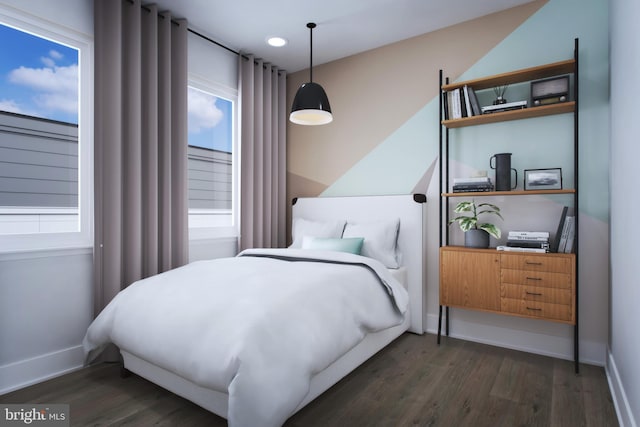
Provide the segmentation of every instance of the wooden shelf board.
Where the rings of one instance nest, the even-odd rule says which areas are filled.
[[[444,197],[476,197],[499,196],[511,196],[534,195],[542,195],[565,194],[574,194],[576,189],[559,189],[557,190],[521,190],[501,191],[479,192],[467,192],[445,193],[440,194]]]
[[[480,115],[458,119],[443,120],[441,124],[449,128],[455,128],[514,120],[545,116],[557,114],[570,113],[575,110],[575,101],[570,101],[561,103],[527,108],[523,109]]]
[[[555,76],[565,74],[570,74],[575,72],[575,59],[571,59],[539,66],[538,66],[471,80],[447,84],[442,86],[443,90],[448,91],[468,85],[475,90],[479,90],[491,88],[498,86],[513,84]]]

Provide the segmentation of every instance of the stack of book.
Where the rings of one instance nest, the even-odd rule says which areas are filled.
[[[550,246],[549,238],[550,238],[549,232],[541,231],[509,231],[508,238],[506,246],[499,247],[500,250],[510,251],[531,252],[544,253],[549,252]]]
[[[454,193],[463,192],[485,192],[494,190],[494,186],[492,183],[490,178],[486,176],[482,177],[458,178],[453,178],[453,186],[452,190]]]

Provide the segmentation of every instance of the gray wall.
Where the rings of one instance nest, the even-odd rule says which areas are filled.
[[[612,0],[610,4],[611,54],[611,141],[610,148],[611,240],[610,338],[607,369],[613,397],[616,402],[621,425],[631,427],[640,424],[640,366],[638,362],[640,351],[640,335],[637,328],[640,323],[640,311],[637,306],[640,301],[640,289],[637,266],[640,253],[636,242],[640,239],[640,229],[635,225],[640,206],[637,185],[638,180],[637,173],[640,150],[638,139],[640,132],[640,122],[637,117],[637,102],[640,92],[638,85],[640,78],[640,47],[637,36],[637,19],[640,14],[640,3],[636,0]]]
[[[78,125],[70,124],[4,112],[0,112],[0,206],[39,207],[78,207]]]
[[[188,176],[189,208],[204,209],[226,209],[231,210],[232,206],[232,155],[229,153],[189,146],[188,151]]]
[[[33,207],[78,207],[78,125],[58,122],[10,113],[0,111],[0,206]],[[189,207],[200,209],[232,209],[232,154],[190,146],[188,150],[189,190]]]

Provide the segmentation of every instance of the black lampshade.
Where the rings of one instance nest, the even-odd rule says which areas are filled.
[[[293,102],[290,117],[290,121],[297,124],[310,125],[320,125],[330,123],[333,119],[328,98],[322,86],[313,82],[308,82],[301,85],[296,94]]]
[[[323,125],[331,122],[333,118],[327,95],[322,87],[318,84],[313,82],[313,29],[317,25],[314,23],[308,23],[307,27],[310,31],[310,68],[309,66],[310,75],[309,82],[302,84],[295,96],[290,115],[290,121],[297,124],[306,125]]]

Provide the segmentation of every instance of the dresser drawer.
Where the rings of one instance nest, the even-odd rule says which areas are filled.
[[[531,271],[501,268],[501,284],[528,285],[528,286],[545,287],[571,289],[571,274],[565,273],[558,273],[539,271]]]
[[[513,269],[517,269],[531,271],[539,271],[565,273],[571,273],[572,269],[572,259],[569,257],[561,256],[545,255],[501,254],[501,264],[502,268]]]
[[[517,299],[527,301],[534,301],[559,304],[571,305],[572,301],[571,289],[553,288],[532,286],[508,284],[501,284],[501,298]]]
[[[501,298],[501,307],[503,312],[511,313],[540,318],[557,320],[572,323],[574,320],[572,314],[571,305],[557,304],[533,301],[526,301],[521,299],[505,298]]]

